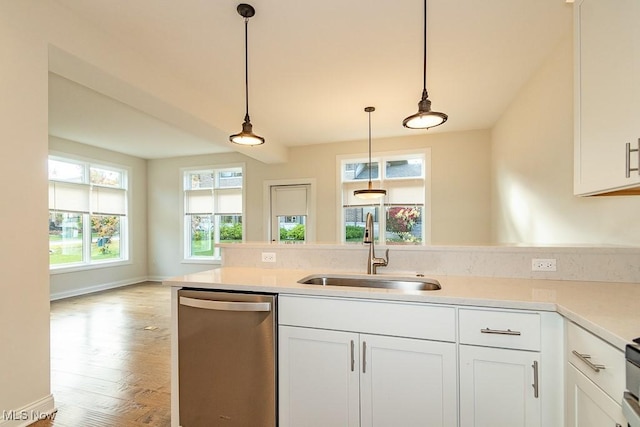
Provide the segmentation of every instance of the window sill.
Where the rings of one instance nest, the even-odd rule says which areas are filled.
[[[50,267],[50,275],[70,273],[76,272],[93,270],[109,268],[118,267],[124,266],[133,264],[130,260],[121,260],[119,261],[98,263],[88,264],[76,265],[65,267],[56,267],[54,268]]]

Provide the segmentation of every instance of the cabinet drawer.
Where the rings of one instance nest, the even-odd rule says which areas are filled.
[[[459,335],[461,344],[469,344],[494,347],[539,351],[541,336],[540,316],[536,313],[469,309],[459,309]]]
[[[455,342],[455,308],[446,306],[438,306],[414,303],[401,303],[371,300],[357,300],[341,298],[310,297],[287,295],[280,295],[278,302],[278,324],[287,325],[385,335]]]
[[[568,361],[616,401],[620,401],[625,387],[625,358],[623,352],[614,347],[582,328],[571,322],[567,321],[567,339],[566,356]],[[581,354],[582,358],[576,354]]]

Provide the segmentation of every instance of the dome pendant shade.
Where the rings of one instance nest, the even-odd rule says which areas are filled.
[[[382,197],[386,195],[386,190],[380,189],[372,188],[372,182],[369,180],[367,189],[355,190],[353,195],[362,199],[374,199]]]
[[[246,115],[242,127],[242,132],[230,136],[230,141],[237,144],[242,145],[246,145],[250,146],[263,144],[266,140],[264,138],[254,134],[252,131],[252,125],[250,119],[248,115]]]
[[[431,102],[428,98],[428,95],[426,87],[426,73],[427,51],[427,0],[424,0],[424,24],[423,53],[423,86],[422,97],[418,104],[418,112],[408,117],[403,120],[403,126],[412,129],[427,129],[438,126],[447,121],[448,117],[446,113],[435,112],[431,111]]]
[[[239,4],[237,7],[237,12],[244,18],[245,24],[245,99],[246,111],[242,128],[242,132],[230,136],[229,139],[232,143],[248,146],[252,146],[264,144],[265,139],[253,133],[249,115],[248,79],[248,20],[255,15],[255,10],[250,4]]]
[[[412,129],[426,129],[438,126],[447,121],[448,117],[446,113],[435,112],[431,111],[431,102],[428,98],[428,95],[425,88],[423,92],[422,98],[418,105],[419,108],[417,113],[404,119],[403,126]]]
[[[363,110],[368,113],[369,119],[369,130],[368,145],[369,155],[368,172],[369,176],[367,189],[355,190],[353,195],[361,199],[374,199],[386,196],[386,190],[373,188],[371,178],[371,171],[372,167],[371,156],[371,112],[375,111],[375,107],[367,107]]]

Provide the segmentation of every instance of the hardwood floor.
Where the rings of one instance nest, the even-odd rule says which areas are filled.
[[[51,302],[51,387],[58,410],[53,421],[39,421],[32,425],[38,427],[99,427],[170,426],[170,288],[154,282],[145,282],[113,290],[57,301]]]

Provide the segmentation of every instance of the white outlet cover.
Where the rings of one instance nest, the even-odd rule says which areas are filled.
[[[531,266],[532,271],[551,271],[553,272],[557,270],[556,259],[552,258],[546,259],[532,259],[532,268]]]
[[[261,257],[262,262],[276,263],[276,254],[271,252],[262,252]]]

